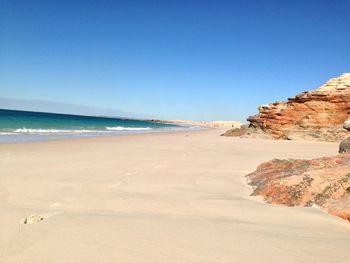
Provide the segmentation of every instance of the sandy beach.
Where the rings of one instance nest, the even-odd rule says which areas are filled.
[[[338,149],[337,143],[294,141],[280,141],[226,137],[218,136],[224,131],[219,129],[210,129],[200,131],[150,134],[97,138],[0,145],[0,262],[279,262],[348,262],[350,255],[350,224],[317,208],[287,207],[265,204],[260,198],[250,196],[251,188],[246,182],[245,175],[253,171],[260,163],[275,158],[312,158],[335,155]],[[35,224],[19,224],[22,219],[33,214],[42,216],[43,220]]]

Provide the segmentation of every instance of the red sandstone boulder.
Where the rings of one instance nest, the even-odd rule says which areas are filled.
[[[308,206],[317,205],[324,208],[330,213],[350,221],[350,152],[332,157],[326,157],[310,160],[281,160],[277,159],[261,164],[256,171],[246,176],[249,182],[253,187],[254,190],[253,195],[258,195],[263,196],[266,201],[273,204],[278,204],[290,206]]]

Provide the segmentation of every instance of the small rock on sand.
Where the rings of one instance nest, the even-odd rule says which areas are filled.
[[[35,224],[43,220],[44,220],[44,218],[38,215],[31,215],[28,217],[24,218],[21,220],[21,224]]]

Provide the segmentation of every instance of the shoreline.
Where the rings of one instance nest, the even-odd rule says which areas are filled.
[[[315,208],[275,206],[267,204],[257,197],[250,196],[252,191],[244,176],[253,171],[261,162],[275,158],[304,158],[309,159],[326,155],[331,155],[337,151],[337,144],[333,143],[298,141],[281,141],[225,137],[219,136],[223,129],[208,129],[199,131],[166,132],[108,137],[85,138],[13,144],[0,144],[0,186],[0,205],[2,232],[0,239],[0,261],[11,262],[33,262],[40,251],[39,263],[56,259],[60,262],[92,262],[101,261],[165,262],[214,262],[297,262],[347,262],[349,255],[350,236],[348,223]],[[43,216],[43,220],[35,224],[19,226],[20,221],[31,214]],[[255,245],[253,254],[251,244]]]
[[[4,141],[0,141],[0,145],[5,144],[12,144],[31,143],[51,141],[57,141],[74,140],[83,139],[102,138],[106,138],[123,136],[136,135],[152,134],[165,133],[190,132],[198,131],[208,129],[214,129],[214,128],[198,126],[180,126],[178,127],[170,129],[160,129],[162,128],[152,130],[139,132],[140,131],[133,131],[123,132],[115,133],[117,132],[104,133],[104,134],[96,132],[76,134],[49,134],[51,135],[43,134],[31,134],[11,135],[11,136],[16,136],[22,140]],[[35,138],[28,138],[24,138],[27,136],[33,137]],[[4,136],[8,136],[10,135],[1,135]]]
[[[137,119],[118,118],[76,115],[41,112],[24,111],[0,109],[0,143],[24,142],[28,141],[57,140],[68,138],[92,137],[105,136],[116,136],[128,134],[156,133],[170,130],[172,131],[183,130],[200,129],[201,127],[194,125],[181,125],[166,123],[159,123]]]

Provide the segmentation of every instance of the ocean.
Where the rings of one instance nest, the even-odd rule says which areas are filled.
[[[171,124],[156,123],[139,120],[105,117],[73,115],[52,113],[35,112],[12,110],[0,109],[0,143],[10,143],[61,139],[70,138],[123,135],[128,134],[133,134],[176,130],[195,129],[194,127],[182,126]]]

